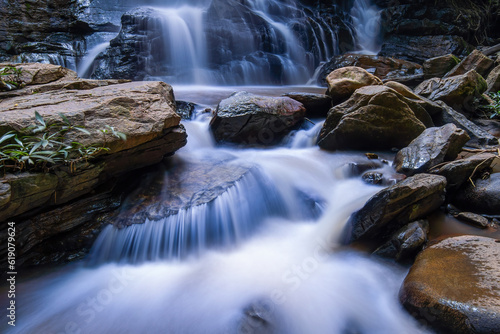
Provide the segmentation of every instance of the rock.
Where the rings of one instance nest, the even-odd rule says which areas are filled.
[[[436,114],[440,114],[442,111],[442,107],[437,103],[414,93],[410,88],[403,84],[398,82],[393,81],[389,81],[383,84],[393,89],[405,97],[418,104],[425,109],[430,116],[432,116]],[[427,126],[435,126],[428,120],[421,119],[427,124],[425,125],[430,124]]]
[[[418,174],[392,186],[382,190],[369,199],[363,208],[352,214],[348,221],[344,230],[344,240],[349,243],[356,241],[380,241],[389,236],[394,232],[410,222],[420,219],[425,217],[437,209],[444,201],[446,183],[446,179],[441,176],[426,174]]]
[[[490,175],[490,177],[486,179],[478,179],[474,180],[474,186],[469,182],[456,193],[456,197],[453,199],[453,203],[461,209],[464,210],[476,213],[494,215],[500,215],[500,173],[495,173]]]
[[[444,79],[435,78],[425,81],[417,87],[415,88],[414,92],[430,99],[434,101],[441,100],[453,108],[459,110],[463,109],[467,110],[473,97],[479,96],[486,91],[487,87],[486,82],[476,71],[472,70],[464,74]]]
[[[299,92],[292,92],[290,93],[283,94],[283,96],[291,98],[303,104],[306,110],[306,116],[311,118],[320,117],[326,117],[329,110],[332,106],[332,100],[330,96],[322,94],[307,93]]]
[[[348,176],[360,176],[366,172],[367,171],[377,169],[383,167],[383,163],[381,161],[377,160],[366,160],[368,161],[352,162],[351,162],[347,164],[345,169],[347,172]]]
[[[489,93],[494,93],[500,91],[500,65],[498,65],[491,71],[486,80],[488,88],[487,91]]]
[[[368,171],[363,173],[361,177],[364,182],[369,184],[386,186],[390,186],[395,184],[405,179],[407,177],[404,175],[395,173],[388,175],[380,171]]]
[[[180,161],[171,160],[168,166],[164,166],[149,174],[143,179],[141,188],[129,195],[122,207],[118,216],[113,222],[115,226],[122,227],[134,224],[142,224],[148,219],[154,221],[176,214],[183,209],[190,208],[209,203],[231,188],[238,181],[250,173],[253,167],[252,165],[246,165],[228,164],[224,162],[204,161],[193,161],[184,159]]]
[[[474,70],[480,75],[484,77],[488,74],[489,69],[493,66],[494,61],[485,55],[481,52],[479,50],[475,49],[464,59],[458,64],[449,72],[445,76],[445,78],[454,76],[458,75],[462,75],[472,70]]]
[[[471,225],[484,229],[489,227],[489,223],[488,219],[478,214],[473,213],[469,212],[462,212],[456,215],[455,214],[455,218],[468,223]]]
[[[195,110],[195,104],[190,102],[182,101],[176,101],[176,110],[177,114],[181,116],[181,118],[187,120],[191,120]]]
[[[210,127],[216,141],[250,145],[273,145],[278,143],[296,126],[303,120],[305,113],[305,107],[299,102],[287,97],[268,97],[255,95],[247,92],[239,92],[233,94],[228,98],[220,102],[217,108],[216,113],[210,123]]]
[[[422,220],[413,222],[403,227],[392,235],[388,241],[374,251],[373,254],[383,257],[393,259],[397,261],[402,261],[412,259],[422,248],[427,242],[427,235],[429,231],[429,222],[426,220]]]
[[[393,165],[397,172],[410,176],[419,173],[427,172],[432,167],[443,162],[454,160],[461,151],[463,146],[469,139],[468,135],[462,129],[458,129],[454,124],[448,124],[439,128],[436,127],[427,129],[407,146],[398,152],[394,160]]]
[[[350,66],[335,70],[328,75],[326,79],[328,86],[327,94],[331,97],[334,105],[341,103],[348,99],[357,89],[365,86],[378,85],[382,85],[382,81],[378,78],[359,67]]]
[[[442,333],[496,333],[500,327],[500,243],[496,239],[474,236],[460,236],[446,239],[427,248],[419,254],[400,290],[399,297],[404,307],[415,317],[424,321],[432,327]]]
[[[381,86],[367,86],[357,90],[348,101],[331,109],[320,133],[318,140],[318,144],[321,148],[329,150],[346,149],[364,149],[368,150],[383,149],[390,149],[394,147],[405,147],[425,129],[423,121],[428,122],[430,117],[424,109],[412,100],[406,98],[389,87]]]
[[[423,63],[424,78],[427,79],[438,77],[436,78],[441,78],[447,73],[455,67],[460,62],[459,58],[451,54],[447,54],[449,55],[435,57],[427,60]]]
[[[448,54],[460,55],[467,49],[471,47],[462,37],[450,35],[437,35],[419,36],[417,34],[412,36],[410,35],[388,36],[382,45],[379,55],[384,56],[393,57],[410,61],[421,64],[425,62],[428,59]]]
[[[362,68],[382,80],[390,80],[396,78],[417,75],[422,73],[422,66],[418,64],[400,59],[389,57],[385,57],[373,55],[367,55],[349,53],[334,57],[322,67],[320,77],[325,79],[328,74],[337,69],[345,67],[354,66]]]
[[[157,163],[162,160],[164,156],[172,154],[186,143],[185,130],[179,125],[180,117],[176,114],[171,87],[161,82],[138,82],[119,84],[94,85],[96,81],[75,80],[62,82],[68,89],[50,90],[36,94],[23,95],[2,100],[2,118],[0,122],[0,131],[5,132],[10,131],[23,132],[35,122],[33,110],[37,110],[49,125],[61,121],[59,113],[63,113],[72,124],[84,127],[93,134],[89,136],[78,131],[68,132],[65,139],[69,142],[79,142],[84,145],[105,145],[108,149],[88,162],[83,161],[76,165],[76,171],[72,171],[69,166],[58,166],[52,173],[38,174],[25,173],[13,175],[7,174],[2,181],[11,185],[9,201],[0,207],[0,221],[39,207],[65,203],[90,192],[110,178],[125,172]],[[110,136],[105,137],[100,130],[105,129],[107,125],[112,126],[118,131],[125,133],[127,137],[126,141]]]
[[[439,100],[438,103],[442,108],[442,112],[438,114],[433,115],[433,120],[437,126],[441,126],[450,123],[454,124],[458,127],[466,131],[470,138],[470,140],[465,144],[470,147],[481,148],[498,145],[499,143],[498,139],[486,131],[481,127],[469,120],[462,114],[454,110],[445,103]]]
[[[489,153],[482,153],[473,155],[464,159],[459,159],[448,163],[436,169],[431,169],[430,173],[441,175],[447,177],[447,191],[455,191],[459,188],[470,178],[474,179],[474,176],[480,175],[489,168],[496,156],[496,155]]]

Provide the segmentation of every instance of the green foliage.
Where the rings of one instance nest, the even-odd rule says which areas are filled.
[[[500,118],[500,90],[499,92],[493,93],[489,93],[488,95],[492,100],[493,102],[486,106],[485,107],[487,110],[491,112],[490,118]]]
[[[0,91],[8,91],[18,89],[24,87],[21,77],[22,72],[22,68],[18,68],[11,66],[6,66],[0,69]]]
[[[126,135],[117,131],[112,127],[108,126],[100,131],[103,135],[103,139],[104,145],[94,145],[86,146],[78,142],[67,142],[65,135],[72,131],[78,131],[89,136],[92,134],[87,130],[80,126],[73,125],[64,114],[60,114],[63,124],[47,124],[41,115],[35,111],[35,123],[26,129],[30,134],[24,135],[11,131],[6,133],[0,137],[0,167],[8,172],[29,170],[37,172],[41,171],[46,172],[56,167],[63,165],[69,165],[71,171],[75,171],[77,163],[83,161],[87,161],[102,152],[110,150],[105,145],[108,136],[113,136],[126,141]]]

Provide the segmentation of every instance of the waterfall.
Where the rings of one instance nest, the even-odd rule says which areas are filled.
[[[355,34],[356,46],[359,53],[376,55],[379,52],[381,47],[380,42],[381,26],[381,11],[374,5],[372,5],[370,0],[355,0],[351,11],[351,15]]]

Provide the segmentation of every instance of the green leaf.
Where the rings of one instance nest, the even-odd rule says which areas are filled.
[[[75,126],[74,129],[79,131],[88,135],[91,135],[91,133],[87,130],[84,128],[83,127]]]
[[[64,122],[65,123],[70,126],[71,126],[71,122],[69,120],[63,113],[59,113],[59,115],[62,119]]]
[[[0,144],[3,143],[3,142],[8,140],[17,135],[12,131],[10,131],[6,133],[0,138]]]
[[[40,114],[36,111],[35,112],[35,117],[38,122],[45,127],[46,127],[46,124],[44,120]]]

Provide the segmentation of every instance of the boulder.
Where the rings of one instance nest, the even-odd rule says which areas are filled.
[[[344,230],[344,240],[348,243],[356,241],[382,241],[394,232],[410,222],[424,218],[437,209],[444,203],[445,197],[446,178],[441,176],[428,174],[418,174],[392,186],[382,190],[369,199],[362,209],[352,214],[348,221]]]
[[[326,79],[328,86],[327,93],[332,99],[333,105],[338,104],[348,99],[357,89],[365,86],[378,85],[383,85],[381,80],[360,67],[349,66],[335,70],[328,75]]]
[[[0,122],[0,134],[9,131],[26,132],[28,127],[35,123],[34,109],[44,118],[47,124],[61,123],[60,112],[73,124],[86,128],[91,134],[90,136],[78,131],[71,131],[66,134],[66,141],[71,142],[78,142],[85,146],[100,145],[107,147],[109,151],[103,151],[91,160],[79,162],[76,166],[76,171],[70,166],[59,166],[52,173],[38,174],[25,173],[17,174],[7,174],[1,181],[10,185],[9,201],[1,200],[3,204],[0,208],[0,221],[39,207],[65,203],[94,190],[98,185],[119,174],[156,163],[162,160],[164,156],[172,154],[186,143],[186,135],[175,109],[172,88],[163,82],[132,82],[120,84],[112,84],[90,80],[62,81],[64,89],[47,91],[34,94],[26,94],[2,100],[2,118]],[[127,136],[127,140],[104,134],[101,130],[107,130],[110,125]],[[44,85],[30,87],[35,90]]]
[[[364,149],[369,150],[399,148],[406,146],[426,128],[425,123],[431,124],[430,117],[425,109],[412,100],[405,97],[389,87],[383,86],[369,86],[358,89],[349,100],[331,109],[319,135],[318,144],[321,148],[329,150],[346,149]]]
[[[474,176],[480,175],[491,166],[492,163],[497,156],[490,153],[484,153],[480,154],[476,154],[466,158],[452,161],[440,167],[436,168],[430,170],[430,173],[441,175],[446,177],[447,181],[447,190],[453,192],[460,188],[469,178],[474,179]]]
[[[500,215],[500,173],[495,173],[490,175],[490,177],[485,179],[475,179],[473,184],[469,182],[457,192],[455,197],[452,202],[461,209],[476,213],[495,215]]]
[[[181,101],[177,100],[176,103],[176,110],[177,114],[181,116],[182,119],[187,120],[191,120],[194,114],[196,106],[197,105],[191,102]]]
[[[407,175],[413,175],[419,173],[427,172],[432,167],[443,162],[454,160],[461,151],[464,144],[469,140],[469,136],[463,130],[458,128],[453,124],[448,124],[438,128],[436,127],[427,129],[407,146],[398,152],[394,160],[393,165],[397,172]]]
[[[447,73],[455,67],[460,62],[459,58],[451,54],[447,54],[449,55],[435,57],[427,60],[423,64],[424,78],[427,79],[438,77],[436,78],[441,78]]]
[[[332,106],[332,100],[330,96],[322,94],[309,93],[299,92],[292,92],[290,93],[283,94],[283,96],[291,98],[303,104],[303,105],[306,110],[306,116],[311,118],[320,117],[322,118],[327,116],[328,112]]]
[[[427,80],[415,88],[414,92],[430,99],[434,101],[441,100],[453,108],[459,110],[466,110],[470,109],[469,105],[473,97],[479,96],[486,91],[487,85],[483,77],[473,70],[472,70],[464,74],[444,79],[435,78]]]
[[[295,127],[300,124],[305,115],[305,108],[301,103],[288,97],[269,97],[256,95],[246,92],[237,92],[219,103],[215,114],[210,123],[210,128],[217,142],[227,142],[239,144],[265,146],[277,144]]]
[[[435,114],[433,116],[433,120],[437,126],[441,126],[450,123],[454,124],[458,127],[466,131],[470,138],[471,139],[465,144],[470,147],[481,148],[498,145],[499,143],[497,138],[483,129],[483,127],[477,125],[471,121],[464,115],[456,111],[445,103],[441,101],[436,102],[441,108],[441,113]]]
[[[500,91],[500,65],[498,65],[491,71],[486,80],[488,88],[487,91],[489,93],[495,93],[499,91]]]
[[[442,107],[437,103],[414,93],[412,89],[405,85],[399,82],[392,81],[384,82],[384,85],[393,89],[405,97],[418,104],[425,109],[430,116],[432,116],[436,114],[440,114],[442,111]],[[427,120],[426,125],[432,123]],[[427,126],[434,126],[433,124]]]
[[[441,333],[474,333],[478,334],[497,333],[500,326],[500,243],[496,239],[474,236],[460,236],[446,239],[427,248],[419,254],[414,264],[404,281],[399,293],[400,301],[410,314],[429,325]]]
[[[472,70],[474,70],[479,74],[485,78],[488,73],[489,69],[493,66],[494,62],[493,60],[486,56],[479,50],[475,49],[464,59],[445,75],[445,78],[454,76],[458,75],[462,75]]]
[[[410,260],[418,253],[427,242],[428,238],[427,236],[429,231],[429,222],[426,220],[418,220],[420,221],[413,222],[403,227],[393,234],[389,240],[374,251],[373,254],[386,258],[394,259],[399,262],[401,261]]]
[[[11,66],[22,70],[20,77],[20,79],[26,86],[32,85],[36,85],[45,84],[57,81],[61,81],[74,80],[77,78],[77,73],[64,67],[57,65],[38,63],[0,63],[0,68],[7,66]]]

